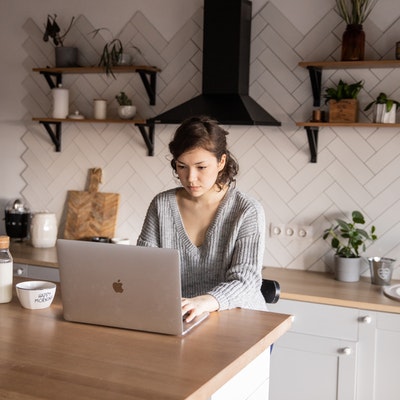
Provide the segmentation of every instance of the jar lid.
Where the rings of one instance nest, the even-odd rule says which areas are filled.
[[[9,213],[16,214],[30,213],[30,208],[28,204],[22,199],[18,198],[20,199],[12,200],[7,204],[7,205],[5,210]]]
[[[7,236],[3,235],[5,236],[0,236],[0,249],[8,249],[9,247],[10,240],[9,236]]]

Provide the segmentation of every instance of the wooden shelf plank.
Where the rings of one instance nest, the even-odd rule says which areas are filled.
[[[54,67],[36,68],[31,69],[36,72],[54,73],[67,74],[94,74],[105,73],[105,68],[100,66],[94,66],[90,67],[72,67],[60,68]],[[158,72],[162,71],[160,69],[154,66],[140,65],[133,65],[131,66],[113,66],[112,69],[114,73],[130,73],[138,71]]]
[[[81,119],[76,119],[68,118],[62,119],[56,118],[40,117],[33,117],[32,120],[35,121],[42,122],[40,121],[53,123],[60,122],[83,123],[115,123],[138,124],[145,124],[147,123],[145,119],[114,119],[110,118],[102,120],[98,119],[89,118]]]
[[[381,123],[359,122],[355,123],[339,122],[335,123],[327,122],[296,122],[296,126],[303,127],[309,126],[312,127],[361,127],[384,128],[396,128],[400,127],[400,123],[393,124],[385,123]]]
[[[311,67],[325,69],[338,69],[361,68],[396,68],[400,67],[400,60],[365,60],[363,61],[326,61],[304,62],[299,62],[299,66],[306,68]]]

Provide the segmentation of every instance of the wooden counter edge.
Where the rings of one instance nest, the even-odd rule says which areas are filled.
[[[400,302],[389,298],[383,294],[382,286],[372,285],[369,278],[362,277],[360,281],[348,283],[335,280],[332,274],[320,272],[272,267],[264,267],[263,272],[263,278],[277,280],[280,284],[281,288],[280,299],[299,301],[329,305],[355,308],[392,313],[400,313]],[[392,284],[400,283],[400,281],[393,280]]]
[[[283,320],[279,325],[268,333],[267,335],[228,366],[217,374],[209,381],[184,400],[200,400],[208,397],[219,389],[237,374],[245,367],[265,351],[291,328],[293,317],[290,315],[271,312],[270,315],[274,318],[279,318]]]

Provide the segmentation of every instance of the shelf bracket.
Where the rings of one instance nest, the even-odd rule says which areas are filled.
[[[319,127],[316,127],[306,126],[304,127],[307,133],[307,135],[309,146],[311,158],[310,161],[312,163],[316,163],[317,161],[318,143],[318,139]]]
[[[322,68],[312,66],[308,66],[307,68],[309,72],[309,75],[311,83],[313,98],[313,103],[314,107],[320,107],[321,87]]]
[[[148,156],[154,156],[154,131],[155,127],[154,123],[147,123],[145,124],[136,124],[136,125],[139,129],[140,133],[141,133],[145,143],[148,150]]]
[[[38,121],[42,124],[43,124],[51,139],[55,146],[55,151],[60,153],[61,149],[61,135],[62,131],[61,126],[61,122],[60,122]],[[51,125],[54,125],[54,130],[53,128]]]
[[[151,105],[155,105],[156,103],[156,94],[155,96],[156,90],[156,73],[157,72],[140,69],[138,69],[137,72],[139,74],[147,93],[149,98],[149,104]]]
[[[52,89],[59,87],[58,86],[62,84],[62,75],[61,73],[55,72],[41,71],[40,74],[44,76],[51,90]]]

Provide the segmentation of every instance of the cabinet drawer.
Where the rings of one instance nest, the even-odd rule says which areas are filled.
[[[277,303],[268,305],[269,310],[275,312],[290,314],[295,317],[292,326],[291,331],[300,333],[320,336],[332,338],[358,341],[358,324],[359,311],[355,309],[349,308],[325,305],[295,301],[285,300],[281,300]]]

